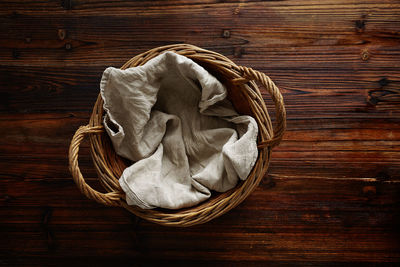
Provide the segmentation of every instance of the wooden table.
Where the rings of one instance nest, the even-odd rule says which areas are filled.
[[[232,1],[225,3],[218,1],[140,1],[127,3],[123,1],[14,1],[0,2],[0,207],[0,264],[7,266],[100,266],[163,264],[237,266],[268,266],[272,264],[319,265],[326,266],[358,263],[399,262],[400,258],[400,36],[400,3],[396,1],[305,0],[256,2]],[[162,227],[139,219],[122,209],[105,207],[88,200],[80,194],[72,180],[67,165],[67,152],[70,139],[78,126],[86,124],[99,90],[99,81],[103,70],[109,66],[119,67],[132,56],[158,46],[181,42],[189,43],[224,54],[240,65],[250,66],[268,74],[282,90],[287,108],[288,130],[281,145],[274,150],[268,174],[271,179],[266,179],[250,197],[233,211],[207,224],[183,229]],[[85,175],[94,185],[96,174],[89,155],[87,141],[79,159]]]

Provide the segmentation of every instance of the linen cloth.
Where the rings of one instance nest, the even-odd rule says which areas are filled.
[[[142,66],[122,70],[110,67],[104,71],[100,85],[100,92],[104,102],[104,125],[117,154],[135,162],[124,170],[119,182],[126,195],[126,200],[129,205],[135,205],[145,209],[159,208],[176,209],[195,205],[209,198],[212,190],[223,192],[233,188],[240,179],[246,179],[254,164],[258,155],[256,142],[258,131],[257,123],[252,117],[238,114],[226,98],[227,91],[224,85],[202,67],[190,59],[172,52],[166,52],[152,59]]]

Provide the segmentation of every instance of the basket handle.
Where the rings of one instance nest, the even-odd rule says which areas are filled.
[[[242,66],[238,66],[239,71],[242,73],[243,77],[232,80],[237,84],[242,84],[246,83],[251,80],[255,80],[260,82],[265,88],[270,95],[275,105],[276,115],[276,125],[273,132],[273,138],[269,140],[263,141],[258,144],[259,148],[273,147],[279,144],[283,137],[283,135],[286,129],[286,112],[282,95],[279,89],[269,77],[265,74],[256,70],[246,67]],[[259,100],[264,104],[265,104],[260,94],[259,96]]]
[[[69,149],[69,168],[75,182],[82,194],[84,194],[86,197],[104,205],[111,206],[121,206],[120,202],[121,194],[117,192],[102,193],[97,191],[87,184],[82,174],[78,165],[78,159],[79,147],[83,139],[86,134],[97,134],[103,132],[103,126],[99,126],[91,127],[88,125],[84,126],[81,126],[75,133],[71,141]]]

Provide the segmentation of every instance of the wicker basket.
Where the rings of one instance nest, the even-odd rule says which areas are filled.
[[[271,149],[280,142],[286,127],[286,114],[282,96],[275,84],[264,74],[246,67],[238,66],[223,55],[188,44],[176,44],[155,48],[132,58],[122,66],[122,69],[142,65],[151,59],[164,52],[169,51],[188,57],[206,69],[226,85],[229,97],[237,111],[242,114],[249,114],[255,118],[259,127],[258,145],[259,153],[257,160],[251,172],[246,180],[241,182],[234,188],[224,193],[214,193],[210,199],[194,207],[177,210],[169,210],[161,209],[147,210],[127,205],[124,193],[119,184],[118,180],[124,170],[130,163],[116,154],[112,146],[111,142],[102,125],[102,118],[104,114],[102,97],[98,96],[88,125],[80,127],[73,136],[69,150],[69,165],[73,178],[79,189],[86,197],[108,206],[122,206],[139,217],[158,224],[170,226],[189,226],[207,222],[225,213],[239,204],[255,189],[266,173],[270,159]],[[86,183],[80,171],[78,164],[78,158],[79,146],[86,134],[89,134],[91,151],[91,155],[100,181],[107,193],[98,192]],[[259,82],[269,93],[275,105],[275,111],[276,121],[274,130],[265,103],[255,81]]]

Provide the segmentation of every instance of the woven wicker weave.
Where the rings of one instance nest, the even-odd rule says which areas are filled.
[[[259,128],[258,144],[259,154],[254,167],[246,180],[238,184],[235,188],[223,193],[214,193],[210,199],[194,207],[177,210],[168,210],[162,209],[146,210],[127,205],[124,193],[119,184],[118,180],[124,170],[130,163],[116,155],[109,138],[102,127],[102,118],[104,114],[102,97],[98,96],[88,125],[80,127],[73,137],[69,150],[69,165],[73,178],[79,189],[85,196],[102,204],[110,206],[122,206],[139,217],[158,224],[170,226],[189,226],[207,222],[225,213],[239,204],[251,193],[252,193],[266,173],[270,159],[271,149],[280,142],[286,127],[286,114],[282,96],[275,84],[264,74],[246,67],[238,66],[223,55],[188,44],[176,44],[153,49],[134,57],[123,65],[122,69],[142,65],[151,59],[166,51],[171,51],[189,58],[201,65],[225,84],[228,90],[229,98],[239,113],[252,115],[257,121]],[[97,171],[99,179],[107,193],[98,192],[86,183],[80,171],[78,164],[78,158],[79,146],[86,134],[90,136],[91,155]],[[266,106],[255,81],[259,82],[269,93],[275,105],[276,122],[273,130],[273,127]]]

